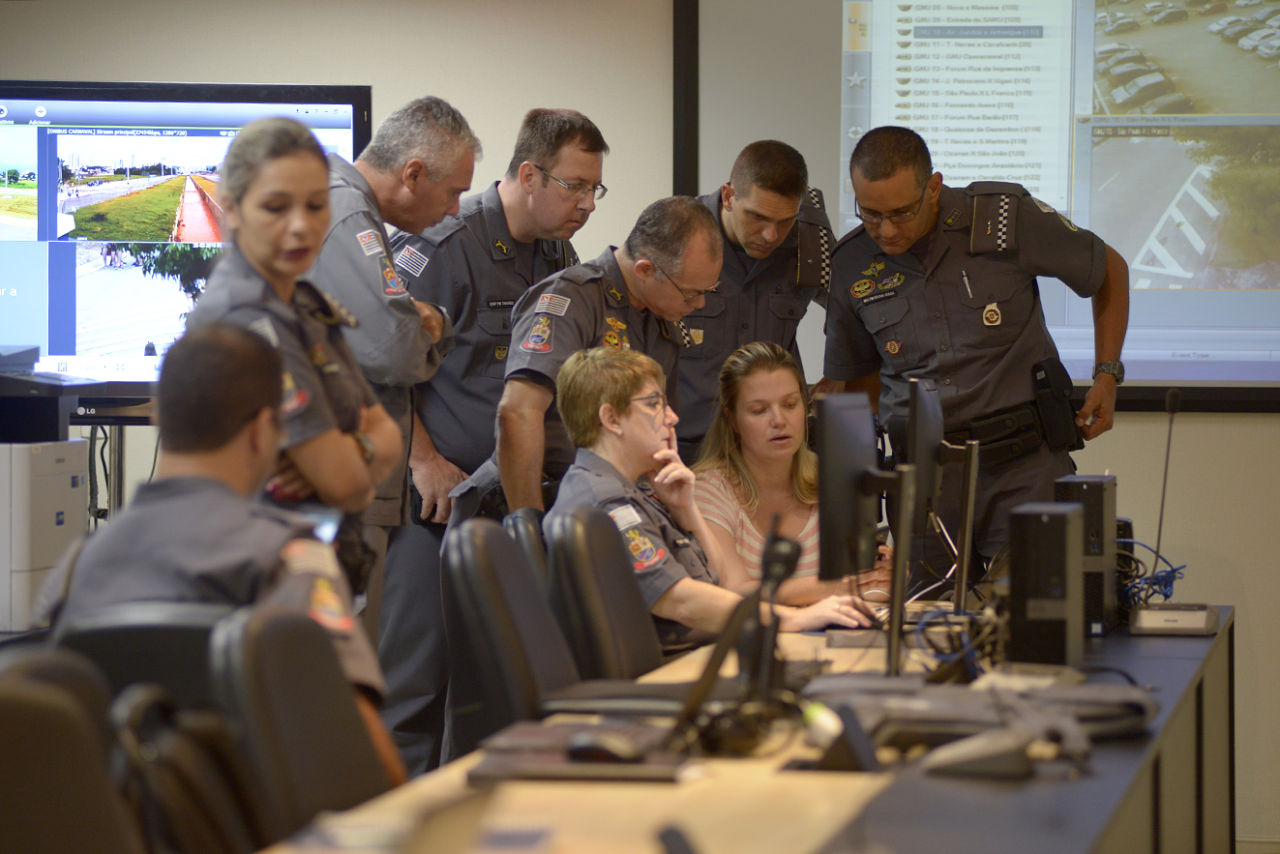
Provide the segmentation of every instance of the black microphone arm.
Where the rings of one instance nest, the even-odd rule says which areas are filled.
[[[1158,526],[1155,553],[1153,561],[1153,573],[1159,571],[1159,566],[1163,524],[1171,447],[1172,434],[1174,417],[1180,406],[1180,388],[1170,388],[1166,396],[1165,410],[1169,415],[1169,419],[1160,504],[1158,520]]]

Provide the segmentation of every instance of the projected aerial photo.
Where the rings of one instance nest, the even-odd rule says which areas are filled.
[[[1271,290],[1280,282],[1280,189],[1280,126],[1219,126],[1183,125],[1159,127],[1093,127],[1091,229],[1107,240],[1129,261],[1133,289],[1224,289]]]

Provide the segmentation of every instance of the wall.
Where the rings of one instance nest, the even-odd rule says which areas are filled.
[[[1280,850],[1280,770],[1275,708],[1280,708],[1280,684],[1270,651],[1280,648],[1280,623],[1272,615],[1280,604],[1275,577],[1274,512],[1280,493],[1279,415],[1183,413],[1175,425],[1162,551],[1176,563],[1188,563],[1187,575],[1176,587],[1177,599],[1237,605],[1237,833],[1244,853]],[[844,167],[839,161],[839,114],[841,4],[838,0],[779,3],[768,0],[701,0],[701,143],[699,159],[703,189],[725,181],[733,158],[745,143],[771,135],[793,144],[806,155],[812,180],[834,206]],[[1116,428],[1076,455],[1080,472],[1117,474],[1119,513],[1133,518],[1138,539],[1155,544],[1167,417],[1163,414],[1121,413]],[[801,327],[801,348],[810,380],[821,376],[823,311],[814,306]]]

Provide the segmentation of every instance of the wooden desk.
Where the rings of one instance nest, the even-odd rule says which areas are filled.
[[[667,825],[679,826],[699,854],[722,852],[966,852],[1132,852],[1231,851],[1234,846],[1234,778],[1232,684],[1233,613],[1224,607],[1216,638],[1109,638],[1092,642],[1088,663],[1121,667],[1155,688],[1163,708],[1149,736],[1096,746],[1090,775],[1073,779],[1063,763],[1045,763],[1027,783],[1002,783],[929,777],[913,766],[885,774],[804,772],[779,770],[791,757],[817,754],[796,742],[778,754],[761,758],[704,760],[699,778],[677,784],[509,782],[486,793],[467,796],[466,771],[478,758],[469,756],[329,821],[348,840],[345,847],[278,845],[275,854],[323,850],[533,852],[662,852],[656,833]],[[840,669],[882,669],[884,649],[827,649],[821,637],[784,634],[781,647],[788,658],[830,657]],[[694,678],[707,653],[703,649],[675,661],[649,677],[659,682]],[[542,841],[513,848],[506,833],[540,832]],[[369,847],[352,847],[353,839],[368,834]],[[731,656],[723,672],[736,669]]]

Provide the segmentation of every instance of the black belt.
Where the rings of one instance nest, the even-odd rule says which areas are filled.
[[[947,443],[959,445],[971,440],[977,440],[980,444],[980,464],[984,466],[1003,463],[1034,453],[1044,442],[1044,435],[1037,408],[1033,402],[1026,402],[972,419],[966,428],[945,433]]]

